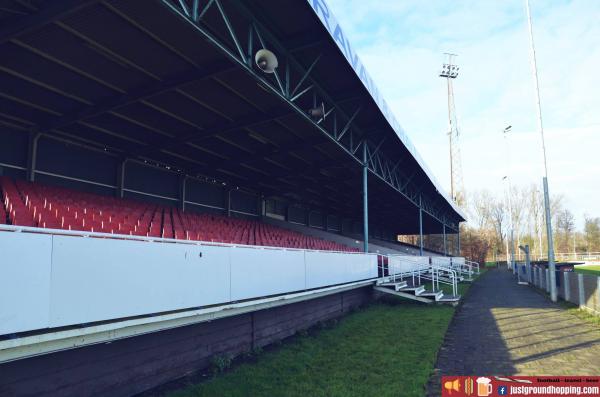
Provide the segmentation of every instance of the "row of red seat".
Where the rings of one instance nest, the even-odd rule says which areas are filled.
[[[0,211],[0,224],[2,219],[14,225],[59,229],[193,240],[240,244],[323,250],[350,251],[359,251],[344,245],[251,220],[239,219],[216,215],[183,212],[178,209],[148,203],[103,196],[66,189],[0,177],[0,188],[2,192],[2,205]]]
[[[8,214],[7,214],[3,205],[0,205],[0,224],[6,224],[8,219]]]

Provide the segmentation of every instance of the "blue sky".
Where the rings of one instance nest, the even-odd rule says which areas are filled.
[[[445,81],[437,77],[445,52],[457,53],[461,73],[455,83],[456,106],[460,131],[464,182],[467,190],[487,189],[502,193],[502,176],[510,173],[514,184],[541,183],[542,160],[535,108],[524,0],[491,1],[443,0],[328,0],[329,7],[402,126],[438,180],[449,190],[446,91]],[[600,216],[600,12],[600,1],[588,0],[569,1],[531,0],[547,151],[551,193],[562,193],[581,226],[584,214]],[[510,166],[501,130],[508,125],[514,126],[510,138]]]

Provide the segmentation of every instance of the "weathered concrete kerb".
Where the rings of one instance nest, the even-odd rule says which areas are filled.
[[[546,297],[527,286],[518,285],[510,272],[503,269],[494,269],[486,273],[471,287],[463,304],[457,311],[450,325],[439,353],[435,373],[428,386],[428,395],[440,395],[440,377],[444,375],[487,375],[491,376],[528,375],[598,375],[600,371],[600,329],[570,314],[564,309],[550,301]]]

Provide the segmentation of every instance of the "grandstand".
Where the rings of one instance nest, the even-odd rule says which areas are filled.
[[[232,1],[160,0],[9,0],[0,11],[0,248],[0,277],[8,281],[0,291],[0,395],[132,395],[206,366],[214,355],[239,353],[284,338],[319,321],[341,315],[373,298],[376,290],[426,302],[457,301],[456,293],[445,297],[439,290],[425,291],[419,280],[455,285],[473,274],[473,265],[459,258],[459,224],[466,218],[443,191],[392,114],[323,0],[276,2],[265,0]],[[397,235],[419,235],[417,246],[397,243]],[[423,236],[437,237],[437,244],[428,247]]]

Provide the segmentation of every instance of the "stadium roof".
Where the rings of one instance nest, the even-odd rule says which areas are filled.
[[[441,222],[454,231],[465,218],[440,187],[383,100],[323,0],[286,2],[265,0],[234,1],[230,0],[121,0],[105,1],[83,0],[24,1],[10,0],[0,13],[0,123],[7,127],[56,137],[103,150],[121,159],[140,159],[195,176],[206,176],[217,182],[295,201],[345,216],[357,217],[362,213],[361,176],[364,153],[368,162],[370,220],[404,234],[418,234],[418,206],[424,208],[424,233],[441,233]],[[263,47],[271,50],[280,62],[275,74],[264,74],[254,63],[255,52]],[[323,106],[327,117],[310,117],[308,109]]]

